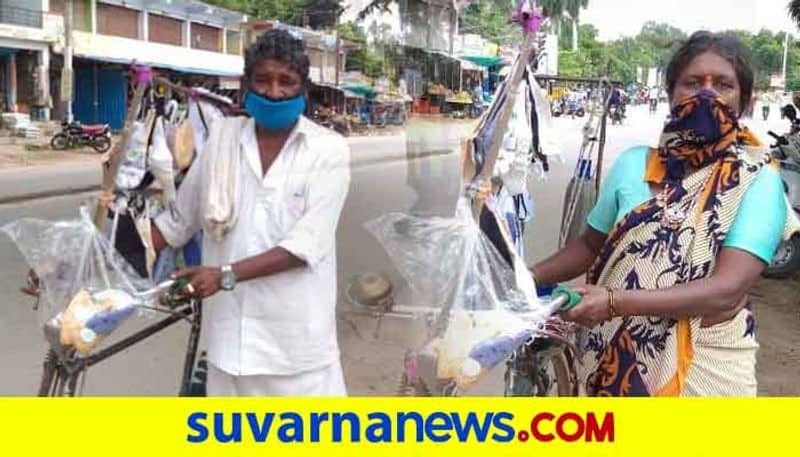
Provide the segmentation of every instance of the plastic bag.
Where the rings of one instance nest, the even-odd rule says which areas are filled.
[[[153,285],[149,280],[141,278],[127,262],[114,250],[109,241],[98,232],[92,222],[87,208],[82,207],[80,218],[67,221],[50,221],[28,218],[19,219],[0,228],[5,233],[14,241],[30,267],[34,269],[40,280],[40,320],[48,331],[57,333],[57,338],[47,335],[51,345],[61,344],[75,347],[81,354],[87,354],[115,329],[141,305],[151,305],[156,296],[148,297],[143,293],[152,289]]]
[[[159,117],[156,121],[153,129],[151,145],[149,149],[149,159],[148,168],[155,178],[163,190],[165,202],[174,201],[176,192],[173,168],[174,162],[172,154],[167,144],[163,118]]]
[[[132,125],[132,132],[125,151],[125,156],[116,177],[116,187],[120,189],[133,189],[139,186],[143,179],[146,173],[147,163],[147,156],[148,130],[145,123],[137,121]]]
[[[387,214],[366,224],[367,230],[379,240],[397,268],[416,294],[421,306],[438,308],[438,315],[434,337],[419,351],[418,357],[435,358],[419,366],[434,366],[439,383],[453,381],[462,389],[468,388],[481,376],[507,357],[549,317],[549,312],[538,299],[532,278],[520,259],[515,254],[515,269],[511,269],[474,220],[468,201],[462,198],[458,203],[455,217],[447,218],[438,217],[422,218],[396,213]]]

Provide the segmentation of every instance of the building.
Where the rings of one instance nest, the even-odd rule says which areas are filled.
[[[124,125],[130,86],[128,71],[132,62],[153,67],[176,79],[182,79],[192,82],[214,80],[219,84],[230,78],[238,79],[243,71],[243,37],[239,27],[246,19],[245,15],[192,0],[44,0],[43,5],[52,16],[57,16],[62,32],[52,47],[55,55],[51,71],[51,90],[56,100],[56,117],[64,118],[69,97],[67,92],[72,92],[72,106],[75,119],[88,123],[108,123],[116,130]],[[67,77],[62,77],[68,45],[65,39],[68,1],[72,3],[72,49],[74,76],[72,85]]]
[[[49,118],[49,107],[52,102],[50,95],[49,69],[51,57],[50,48],[58,39],[59,27],[58,18],[46,13],[48,9],[48,0],[1,0],[0,5],[0,112],[20,112],[32,114],[33,118],[44,119]]]

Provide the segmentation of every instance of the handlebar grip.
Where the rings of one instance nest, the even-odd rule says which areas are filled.
[[[180,295],[182,290],[185,286],[189,284],[189,279],[184,277],[176,280],[175,281],[170,288],[170,292],[176,295]]]
[[[567,302],[562,305],[557,312],[565,312],[571,310],[581,302],[581,296],[568,287],[560,286],[554,289],[551,295],[553,297],[560,295],[566,296]]]

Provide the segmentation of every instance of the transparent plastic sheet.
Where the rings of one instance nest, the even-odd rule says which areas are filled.
[[[420,377],[430,386],[455,382],[460,389],[468,389],[483,375],[505,359],[519,346],[532,337],[533,332],[544,324],[550,313],[536,297],[535,284],[523,264],[511,269],[476,223],[468,199],[462,198],[458,203],[455,217],[419,217],[398,213],[390,213],[367,223],[366,228],[383,246],[397,269],[417,295],[418,307],[432,309],[437,313],[432,338],[418,351]],[[426,377],[424,366],[432,367]]]
[[[151,305],[156,296],[147,296],[146,292],[154,290],[152,282],[139,276],[129,264],[114,249],[109,241],[99,233],[93,224],[87,207],[82,207],[79,218],[67,221],[50,221],[28,218],[19,219],[0,228],[15,243],[29,265],[39,277],[40,297],[39,318],[45,329],[45,335],[54,350],[72,346],[84,355],[89,354],[107,336],[143,305]]]

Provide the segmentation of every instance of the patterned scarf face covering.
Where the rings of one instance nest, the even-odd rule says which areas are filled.
[[[659,289],[709,277],[714,270],[716,260],[745,192],[762,166],[771,161],[768,151],[759,149],[756,163],[745,162],[742,158],[744,147],[754,148],[761,145],[749,131],[739,127],[735,113],[712,92],[702,91],[673,107],[672,119],[664,128],[658,148],[650,150],[644,180],[664,188],[658,194],[623,217],[612,230],[588,276],[591,283],[618,289]],[[649,316],[627,316],[612,319],[590,330],[584,343],[583,376],[584,387],[587,395],[618,396],[680,395],[686,391],[687,377],[701,333],[701,317],[674,319]],[[747,327],[733,329],[732,346],[755,344],[752,332],[748,335]],[[749,324],[753,317],[740,312],[742,325]]]
[[[748,129],[740,127],[734,110],[713,92],[708,90],[702,90],[693,96],[684,100],[673,108],[670,122],[665,126],[660,139],[658,149],[650,156],[645,180],[651,183],[660,184],[679,181],[684,178],[690,169],[699,169],[718,161],[727,154],[732,146],[737,143],[753,146],[761,145]]]

